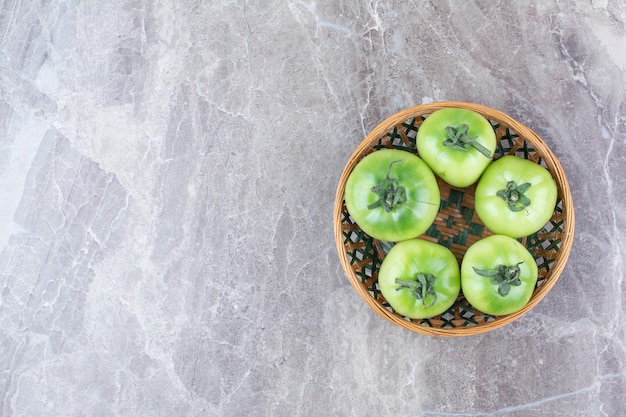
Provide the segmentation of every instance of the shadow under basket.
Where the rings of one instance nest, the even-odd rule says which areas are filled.
[[[378,314],[387,320],[408,330],[428,335],[452,337],[480,334],[503,326],[522,316],[544,298],[557,281],[566,264],[573,243],[575,219],[570,188],[562,166],[552,152],[540,137],[530,129],[503,113],[487,107],[471,103],[455,102],[443,102],[415,106],[399,112],[380,123],[358,146],[346,164],[338,185],[334,208],[334,231],[335,241],[342,267],[350,282],[362,299]],[[531,299],[520,311],[504,316],[495,316],[484,314],[471,306],[461,293],[452,307],[442,314],[429,319],[411,319],[395,313],[384,298],[378,287],[378,271],[390,245],[366,235],[353,220],[346,209],[344,198],[346,181],[356,165],[364,156],[379,149],[394,148],[418,154],[415,137],[420,125],[427,116],[436,110],[449,107],[469,109],[481,114],[490,121],[496,134],[497,145],[494,154],[494,160],[506,155],[513,155],[534,161],[548,169],[557,184],[558,194],[556,208],[549,222],[537,233],[518,240],[526,247],[535,258],[538,268],[538,280]],[[446,246],[453,252],[460,264],[465,252],[473,243],[493,233],[484,226],[474,210],[474,192],[476,184],[465,188],[452,187],[437,177],[441,196],[439,212],[433,224],[420,238]]]

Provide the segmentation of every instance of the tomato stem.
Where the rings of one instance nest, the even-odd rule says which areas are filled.
[[[452,126],[448,126],[445,130],[449,137],[443,141],[443,145],[460,151],[467,152],[471,146],[487,158],[491,158],[491,152],[474,138],[469,135],[469,128],[467,124],[462,124],[460,127],[456,128]]]
[[[500,197],[507,202],[508,207],[511,211],[516,212],[524,210],[531,204],[531,200],[523,194],[531,187],[531,183],[526,183],[518,185],[513,181],[509,181],[506,186],[506,188],[498,191],[496,195]]]
[[[421,273],[421,272],[416,275],[416,280],[408,280],[396,278],[394,282],[400,286],[395,290],[398,291],[406,288],[411,290],[417,300],[421,300],[425,308],[428,308],[435,304],[437,297],[434,287],[435,276],[429,273]],[[426,306],[426,298],[430,295],[432,295],[432,302]]]
[[[397,206],[405,202],[406,200],[406,192],[404,187],[399,185],[397,179],[390,177],[392,166],[396,163],[404,160],[397,160],[390,163],[386,176],[386,177],[370,190],[379,196],[379,200],[367,206],[371,210],[382,206],[386,212],[390,212]]]
[[[475,273],[484,277],[490,277],[494,284],[498,285],[498,294],[503,297],[507,296],[512,286],[517,286],[521,285],[520,275],[521,271],[519,265],[523,263],[523,260],[515,265],[499,265],[493,269],[479,269],[472,267]]]

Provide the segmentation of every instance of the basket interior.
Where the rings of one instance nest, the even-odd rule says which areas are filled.
[[[496,321],[498,317],[485,314],[473,308],[461,294],[451,308],[442,314],[429,319],[411,319],[399,316],[388,304],[379,289],[377,279],[380,266],[387,252],[393,244],[374,239],[363,232],[354,221],[343,204],[340,218],[343,242],[350,266],[360,283],[375,302],[379,304],[391,314],[414,325],[430,328],[449,329],[475,326]],[[452,187],[437,177],[441,195],[439,212],[433,224],[420,238],[438,243],[449,248],[460,263],[467,249],[478,240],[493,233],[484,226],[474,210],[474,196],[475,184],[465,188]],[[563,197],[561,188],[557,187],[559,191],[556,208],[549,222],[539,232],[517,240],[526,247],[535,258],[538,268],[538,279],[533,297],[550,276],[550,271],[561,249],[564,228]],[[370,144],[362,156],[383,148],[395,148],[418,154],[415,137],[420,125],[428,115],[424,114],[398,123]],[[496,134],[497,144],[493,159],[508,155],[513,155],[534,161],[549,169],[544,162],[541,154],[532,144],[503,123],[490,120]]]

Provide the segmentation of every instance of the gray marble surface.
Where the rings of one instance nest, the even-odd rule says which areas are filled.
[[[626,259],[626,96],[626,5],[623,0],[535,1],[285,1],[15,0],[0,3],[0,415],[5,416],[367,416],[414,417],[459,416],[626,416]],[[440,339],[409,332],[380,319],[357,295],[342,272],[332,233],[332,206],[340,172],[356,145],[378,122],[407,106],[445,100],[477,102],[505,112],[539,132],[561,161],[570,180],[576,213],[576,236],[569,263],[553,290],[527,315],[504,328],[475,337]]]

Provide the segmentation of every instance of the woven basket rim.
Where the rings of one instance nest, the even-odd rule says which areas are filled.
[[[358,145],[345,165],[336,190],[333,218],[335,243],[343,270],[351,284],[359,295],[377,314],[394,324],[411,331],[427,335],[445,337],[467,336],[481,334],[501,327],[521,317],[537,305],[554,286],[565,267],[573,244],[575,225],[575,218],[570,187],[562,165],[548,146],[534,131],[501,111],[479,104],[467,102],[447,101],[418,105],[404,109],[388,117],[378,124]],[[520,311],[504,316],[497,316],[495,320],[465,327],[439,328],[422,325],[391,312],[375,300],[356,275],[350,264],[343,241],[341,216],[343,210],[345,186],[348,177],[356,165],[365,155],[375,141],[391,129],[399,122],[415,117],[429,114],[443,108],[460,108],[476,111],[491,121],[505,124],[525,140],[530,142],[543,159],[553,176],[561,195],[564,215],[563,236],[557,258],[543,282],[534,292],[532,298]]]

